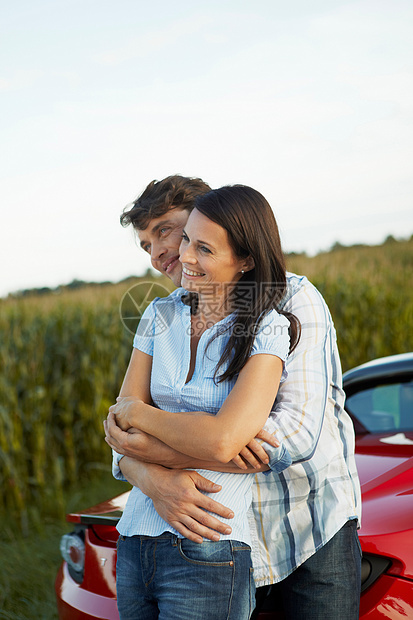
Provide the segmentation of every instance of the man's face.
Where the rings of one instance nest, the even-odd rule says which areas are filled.
[[[182,238],[182,231],[186,224],[189,214],[188,210],[175,208],[170,210],[160,217],[152,219],[146,229],[137,231],[141,247],[150,255],[152,266],[161,273],[168,276],[178,288],[181,284],[182,265],[179,261],[179,248]]]

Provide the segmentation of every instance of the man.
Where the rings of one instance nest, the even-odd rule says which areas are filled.
[[[351,422],[343,408],[344,396],[341,386],[341,372],[334,327],[327,306],[319,293],[305,278],[289,274],[287,292],[282,303],[283,310],[293,313],[301,322],[301,339],[285,364],[289,377],[280,387],[273,412],[259,438],[275,446],[282,445],[291,457],[292,465],[278,473],[257,473],[253,497],[251,531],[254,542],[252,551],[258,606],[270,591],[272,610],[282,610],[286,619],[335,618],[350,620],[358,618],[361,555],[356,532],[356,523],[360,516],[360,491],[354,458],[354,433]],[[220,469],[222,465],[200,463],[176,452],[155,439],[141,434],[123,434],[110,416],[106,425],[108,442],[120,455],[115,458],[114,469],[152,498],[157,512],[182,535],[201,543],[202,537],[217,540],[219,533],[230,533],[229,526],[218,519],[231,519],[228,510],[202,493],[216,491],[207,480],[195,472],[180,468]],[[150,254],[153,267],[171,278],[176,286],[180,285],[179,245],[182,231],[196,195],[207,192],[210,188],[199,179],[190,179],[177,175],[150,184],[129,210],[122,217],[122,224],[133,224],[143,249]],[[246,468],[248,463],[255,465],[255,471],[263,470],[254,455],[262,454],[262,446],[254,439],[241,453],[237,465]],[[236,471],[236,464],[227,464],[228,470]],[[132,357],[128,372],[135,373]],[[277,437],[277,441],[271,440],[268,432]]]

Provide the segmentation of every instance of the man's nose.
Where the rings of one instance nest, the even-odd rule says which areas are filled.
[[[161,242],[163,241],[157,241],[152,243],[151,248],[151,253],[150,251],[151,259],[152,261],[160,259],[167,251],[167,250],[166,246]]]

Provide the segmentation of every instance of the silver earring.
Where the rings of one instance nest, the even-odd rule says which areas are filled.
[[[243,270],[241,270],[241,273],[244,274],[246,272]]]

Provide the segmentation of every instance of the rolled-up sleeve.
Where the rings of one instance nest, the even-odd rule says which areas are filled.
[[[122,481],[126,481],[126,479],[123,475],[120,468],[119,464],[124,455],[120,454],[113,450],[112,451],[112,473],[114,477],[118,480]]]
[[[262,473],[267,474],[271,472],[275,473],[279,473],[286,469],[292,464],[292,460],[290,455],[285,446],[281,445],[277,448],[272,447],[268,444],[264,443],[264,446],[266,450],[270,460],[268,465],[270,469]]]

